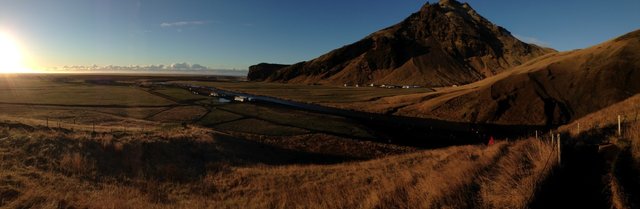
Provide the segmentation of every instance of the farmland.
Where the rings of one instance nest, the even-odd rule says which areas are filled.
[[[153,83],[195,83],[204,81],[197,77],[88,75],[44,75],[3,76],[3,91],[14,92],[0,98],[0,178],[0,207],[17,208],[247,208],[443,208],[487,207],[524,208],[539,201],[537,195],[557,167],[555,145],[549,142],[529,138],[515,141],[500,140],[489,146],[470,142],[466,145],[427,149],[379,142],[381,130],[351,118],[260,102],[236,102],[198,94],[175,85],[157,85]],[[337,94],[336,102],[365,100],[387,94],[416,91],[432,91],[425,89],[398,89],[322,87],[311,86],[296,93],[302,99],[306,95]],[[219,88],[234,85],[260,89],[260,84],[226,80],[212,83],[220,83]],[[319,96],[317,101],[330,101],[333,97]]]
[[[167,77],[105,76],[67,75],[31,75],[15,76],[7,75],[0,79],[3,92],[0,96],[0,119],[16,120],[33,125],[58,126],[88,129],[96,126],[100,129],[118,130],[126,128],[137,130],[190,123],[218,128],[223,131],[271,135],[292,135],[310,133],[332,133],[340,135],[352,135],[358,137],[371,137],[365,128],[345,118],[300,111],[293,111],[279,107],[250,104],[221,102],[217,99],[201,95],[196,95],[184,89],[164,86],[142,87],[135,85],[136,82],[147,82],[154,79],[163,80]],[[189,79],[182,77],[171,77],[168,79]],[[250,130],[245,130],[249,127],[254,127]],[[263,127],[261,130],[255,127]]]
[[[350,87],[342,87],[318,85],[289,84],[257,82],[225,82],[185,81],[180,81],[179,83],[186,83],[203,86],[214,86],[219,88],[259,95],[271,96],[279,98],[283,98],[296,101],[325,104],[334,104],[358,102],[364,102],[390,96],[404,95],[433,92],[434,90],[430,88],[413,88],[409,89],[395,88],[390,89],[386,88],[370,87],[366,86],[360,87],[348,86]]]

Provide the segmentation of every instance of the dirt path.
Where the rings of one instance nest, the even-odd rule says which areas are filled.
[[[497,164],[512,151],[512,144],[506,143],[498,145],[491,145],[494,146],[500,146],[497,154],[490,159],[486,164],[481,164],[479,168],[473,172],[477,173],[477,175],[471,179],[465,184],[457,188],[453,188],[442,200],[444,200],[435,205],[436,208],[481,208],[482,206],[480,191],[481,187],[480,183],[482,179],[491,176],[497,172],[500,172]],[[458,198],[463,197],[465,198]]]

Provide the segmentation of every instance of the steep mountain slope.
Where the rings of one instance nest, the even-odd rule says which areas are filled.
[[[498,123],[507,124],[537,124],[556,125],[565,123],[623,100],[640,92],[640,41],[640,30],[586,49],[545,55],[506,72],[484,80],[467,85],[453,88],[447,88],[434,93],[418,94],[383,98],[371,103],[350,104],[348,108],[356,108],[376,112],[383,112],[411,116],[435,118],[458,121]]]
[[[382,84],[399,84],[433,86],[443,86],[470,83],[496,74],[554,50],[548,49],[522,42],[515,38],[506,30],[490,22],[481,16],[466,3],[462,4],[454,0],[442,0],[438,3],[427,4],[418,12],[413,14],[400,23],[372,34],[353,44],[340,48],[307,62],[303,62],[274,71],[268,75],[260,71],[249,72],[249,80],[297,83],[313,83],[336,84],[348,83],[357,84],[373,83]]]

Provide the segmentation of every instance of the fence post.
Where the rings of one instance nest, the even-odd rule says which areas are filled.
[[[539,131],[535,130],[535,139],[538,140],[538,132]]]
[[[555,142],[554,136],[552,131],[550,131],[551,141],[552,144],[556,143]]]
[[[558,164],[560,167],[561,163],[561,141],[560,134],[558,133],[557,137],[557,141],[558,157]]]
[[[577,126],[577,134],[580,135],[581,127],[580,128],[580,123],[578,123]]]
[[[621,117],[622,116],[618,115],[618,136],[622,136],[621,131]]]

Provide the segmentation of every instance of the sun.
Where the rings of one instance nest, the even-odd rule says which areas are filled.
[[[32,71],[24,65],[22,53],[18,43],[10,36],[4,33],[0,33],[0,73],[28,73]]]

